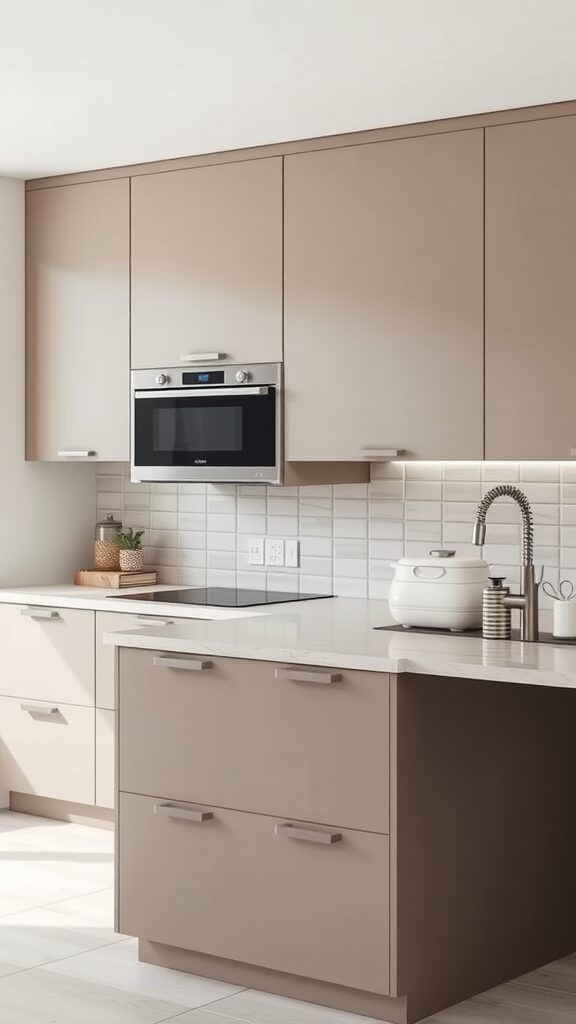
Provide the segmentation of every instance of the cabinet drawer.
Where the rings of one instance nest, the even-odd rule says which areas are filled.
[[[269,816],[204,808],[213,816],[203,821],[188,819],[199,810],[181,803],[176,809],[183,816],[170,818],[167,801],[121,793],[119,823],[119,930],[148,940],[377,993],[389,992],[389,840],[386,836],[342,830],[339,841],[330,843],[328,829],[302,825],[306,838],[298,838],[289,829],[297,824]]]
[[[5,604],[0,606],[0,692],[5,695],[32,699],[57,701],[77,705],[94,705],[94,611]]]
[[[96,709],[96,803],[97,807],[114,808],[115,804],[114,756],[114,748],[115,712],[108,710]]]
[[[96,612],[96,707],[113,710],[115,706],[115,668],[118,649],[110,645],[104,645],[102,641],[104,633],[140,628],[144,628],[148,625],[171,622],[175,621],[174,617],[162,617],[147,615],[137,615],[119,612]]]
[[[386,833],[389,828],[389,684],[387,675],[367,672],[278,666],[268,662],[155,654],[146,650],[120,649],[119,789],[140,794],[162,793],[174,799],[251,811]]]
[[[0,778],[2,787],[13,791],[87,804],[95,804],[94,742],[94,709],[42,701],[25,701],[18,698],[0,697]]]

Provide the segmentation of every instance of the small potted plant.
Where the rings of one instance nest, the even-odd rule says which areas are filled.
[[[131,527],[124,531],[118,531],[117,540],[119,551],[120,570],[127,572],[135,572],[142,571],[144,567],[144,559],[141,539],[143,535],[144,531],[135,531]]]

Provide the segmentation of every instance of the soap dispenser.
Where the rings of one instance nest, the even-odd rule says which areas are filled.
[[[482,632],[485,639],[511,639],[511,609],[503,604],[504,598],[510,594],[510,588],[502,586],[506,577],[489,577],[490,585],[483,590],[483,615],[482,619],[483,625]]]

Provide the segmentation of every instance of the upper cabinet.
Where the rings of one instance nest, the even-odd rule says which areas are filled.
[[[481,129],[287,156],[285,162],[285,363],[287,418],[286,459],[291,460],[354,460],[363,449],[400,448],[412,459],[482,459],[483,450],[483,141]]]
[[[129,453],[129,179],[119,179],[48,188],[26,193],[27,352],[27,459],[55,460],[73,457],[106,460],[127,460]]]
[[[574,383],[576,379],[576,199],[576,116],[500,126],[486,129],[486,459],[568,459],[576,445],[576,414],[574,410]]]
[[[273,362],[282,360],[282,157],[200,167],[135,177],[132,182],[132,367],[137,368],[169,367],[221,359],[230,362]]]

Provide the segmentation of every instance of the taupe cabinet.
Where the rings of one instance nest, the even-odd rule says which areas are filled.
[[[490,459],[568,459],[576,450],[576,415],[574,409],[574,382],[576,378],[576,206],[576,116],[567,117],[486,128],[486,457]]]
[[[26,193],[27,351],[27,459],[50,461],[71,458],[106,460],[127,460],[129,456],[129,180],[121,179],[48,188]]]
[[[282,161],[281,157],[210,166],[133,178],[132,188],[132,366],[138,368],[176,366],[222,360],[233,362],[273,362],[282,360]]]
[[[285,158],[285,348],[287,460],[350,460],[361,458],[362,449],[403,449],[407,457],[429,459],[480,459],[483,453],[483,300],[482,275],[483,201],[483,134],[477,130],[292,155]]]

